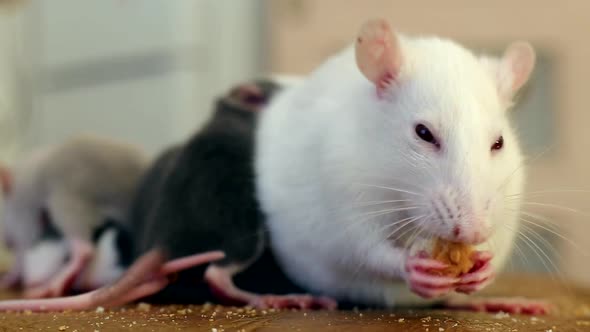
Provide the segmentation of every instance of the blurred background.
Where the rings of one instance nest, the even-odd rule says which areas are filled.
[[[9,163],[36,146],[60,141],[73,134],[88,131],[122,139],[142,145],[153,154],[186,137],[208,118],[213,98],[223,93],[233,84],[270,73],[306,74],[326,58],[352,41],[361,23],[371,17],[387,17],[398,31],[416,35],[434,34],[454,39],[479,52],[500,53],[509,42],[520,39],[531,41],[538,51],[539,59],[532,82],[522,95],[513,116],[528,157],[529,181],[526,210],[531,213],[509,269],[548,273],[556,279],[567,278],[590,285],[590,178],[587,171],[590,165],[590,110],[590,38],[590,3],[584,0],[563,2],[527,0],[474,2],[469,0],[428,1],[353,0],[194,0],[172,1],[108,0],[0,0],[0,160]]]

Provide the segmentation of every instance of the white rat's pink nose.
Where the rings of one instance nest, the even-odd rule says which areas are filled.
[[[469,202],[466,202],[453,188],[444,188],[433,195],[431,201],[432,214],[439,224],[438,233],[449,240],[459,242],[474,244],[478,244],[484,242],[491,235],[491,230],[486,221],[485,215],[474,213],[474,209]]]
[[[455,225],[453,228],[453,241],[471,244],[479,244],[485,242],[491,234],[491,229],[485,226],[482,221],[476,221],[461,225]]]

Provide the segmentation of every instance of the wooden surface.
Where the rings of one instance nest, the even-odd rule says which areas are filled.
[[[540,331],[544,332],[579,331],[590,331],[590,291],[552,282],[548,279],[529,276],[503,278],[481,296],[503,296],[515,294],[550,300],[556,305],[557,311],[552,315],[543,317],[477,313],[439,310],[346,311],[328,312],[264,311],[239,308],[220,307],[212,305],[196,306],[155,306],[144,304],[133,305],[123,309],[83,312],[49,313],[44,314],[28,313],[8,313],[0,314],[0,331],[203,331],[394,331],[419,331],[423,332],[466,331]]]

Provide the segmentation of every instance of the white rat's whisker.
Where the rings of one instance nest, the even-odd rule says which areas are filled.
[[[530,211],[522,210],[524,211],[520,211],[519,219],[520,218],[530,218],[529,221],[533,221],[537,223],[547,227],[555,231],[559,231],[562,227],[563,226],[557,223],[552,220],[537,214],[529,212]],[[516,212],[518,211],[514,210],[512,211]]]
[[[381,233],[385,231],[390,228],[405,222],[411,219],[412,219],[416,218],[413,216],[411,216],[400,220],[398,220],[392,223],[389,223],[382,227],[378,230],[378,233]]]
[[[417,222],[415,229],[412,234],[410,234],[406,242],[407,243],[412,243],[417,237],[417,235],[423,231],[424,220],[416,220],[416,224]]]
[[[556,250],[552,244],[546,239],[542,236],[532,227],[525,224],[521,225],[522,229],[530,234],[536,238],[543,246],[549,250],[551,250],[551,253],[558,257],[559,260],[563,260],[561,255],[558,250]]]
[[[547,152],[553,147],[553,143],[532,158],[523,158],[523,161],[516,167],[514,171],[510,173],[500,185],[497,189],[496,191],[500,191],[505,185],[509,183],[512,177],[513,176],[523,167],[529,163],[535,161]]]
[[[520,204],[525,205],[529,205],[555,209],[579,214],[580,215],[590,217],[590,214],[587,213],[583,211],[569,207],[555,204],[548,203],[544,203],[528,201],[524,201]]]
[[[421,218],[423,219],[419,221],[417,225],[417,231],[416,231],[410,236],[406,242],[406,248],[409,248],[414,241],[419,238],[426,229],[426,228],[423,226],[427,224],[427,218]]]
[[[392,241],[390,240],[393,240],[391,238],[400,231],[405,228],[406,228],[417,220],[424,217],[424,215],[422,215],[420,216],[413,217],[397,227],[386,236],[383,239],[383,240],[379,242],[381,243],[385,241],[390,241],[393,243],[397,240],[397,238]]]
[[[539,250],[551,265],[553,267],[554,271],[558,276],[561,282],[566,288],[570,293],[571,291],[568,283],[563,274],[559,269],[557,265],[553,261],[539,245],[530,238],[531,243],[536,246]],[[552,251],[556,255],[559,260],[563,261],[562,257],[552,244],[545,239],[533,229],[530,227],[525,226],[527,225],[522,225],[524,230],[532,236],[541,241],[541,242],[547,249]]]
[[[359,185],[370,187],[387,190],[398,192],[401,192],[421,197],[424,195],[415,192],[398,188],[389,187],[385,186],[374,185],[368,184],[359,183]]]
[[[390,203],[412,202],[413,202],[413,200],[403,199],[399,199],[397,200],[388,200],[374,201],[370,201],[358,202],[360,203],[353,205],[356,207],[365,207],[369,206],[380,205]]]
[[[576,189],[557,189],[553,190],[545,190],[526,192],[516,194],[506,195],[507,198],[518,197],[524,197],[527,195],[535,195],[535,196],[547,194],[560,193],[590,193],[590,190]]]
[[[565,241],[574,247],[578,252],[584,256],[588,256],[588,253],[584,251],[572,240],[568,238],[562,234],[549,228],[539,224],[533,221],[521,217],[520,220],[549,232],[554,235]],[[524,226],[526,225],[522,225],[520,226]]]
[[[524,243],[528,245],[531,250],[539,257],[540,261],[549,273],[553,280],[555,280],[553,273],[559,271],[553,262],[547,254],[528,236],[523,232],[510,227],[506,225],[503,226],[515,232],[516,232],[524,239]],[[556,270],[553,270],[546,264],[548,263]]]
[[[418,227],[419,226],[415,225],[411,228],[410,228],[399,234],[398,235],[395,239],[392,240],[392,243],[397,243],[398,240],[402,238],[403,238],[403,236],[414,229],[414,227]],[[424,216],[420,216],[415,218],[410,222],[414,223],[420,219],[426,217]],[[393,232],[386,238],[391,239],[394,234],[398,231],[401,230],[401,226],[396,232]]]
[[[527,256],[518,244],[518,241],[515,241],[514,244],[515,249],[517,250],[522,263],[523,263],[524,266],[531,266],[530,261],[529,261]]]
[[[364,217],[368,216],[372,217],[381,216],[396,212],[414,210],[419,209],[422,207],[420,206],[408,206],[410,207],[405,207],[393,208],[375,211],[372,211],[364,213],[357,215],[359,217]]]
[[[385,239],[391,239],[392,236],[409,225],[413,223],[421,217],[424,217],[422,216],[414,216],[402,224],[397,227],[386,236],[385,235]]]

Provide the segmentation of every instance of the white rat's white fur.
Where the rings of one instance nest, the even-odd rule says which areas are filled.
[[[512,86],[513,79],[498,60],[478,57],[452,41],[435,38],[400,38],[403,61],[399,75],[381,99],[377,97],[375,86],[364,77],[355,64],[354,50],[350,48],[330,59],[302,83],[286,90],[275,99],[263,113],[258,127],[256,164],[258,197],[267,220],[273,250],[289,276],[308,290],[341,299],[388,305],[413,300],[403,283],[405,261],[410,251],[400,239],[411,240],[413,234],[421,236],[409,245],[437,237],[475,243],[493,231],[487,242],[478,245],[494,253],[493,266],[500,268],[509,254],[516,232],[520,202],[517,196],[523,190],[524,174],[518,140],[506,117],[507,99],[512,96],[502,96],[499,87]],[[440,151],[417,137],[414,126],[419,123],[427,125],[442,143]],[[504,149],[492,152],[491,147],[501,134],[504,139]],[[462,229],[459,236],[453,232],[455,225]]]

